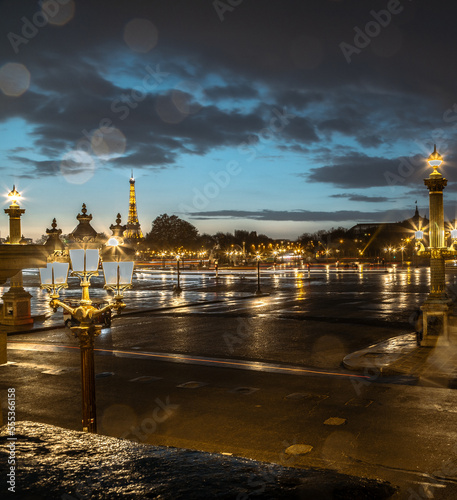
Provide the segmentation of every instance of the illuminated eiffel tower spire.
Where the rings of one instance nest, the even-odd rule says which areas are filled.
[[[129,209],[128,220],[126,225],[126,229],[124,233],[124,237],[133,240],[140,240],[144,238],[139,222],[136,204],[135,185],[135,180],[133,176],[133,169],[132,171],[130,181]]]

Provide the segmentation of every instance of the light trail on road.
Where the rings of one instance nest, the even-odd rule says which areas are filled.
[[[299,375],[317,375],[350,378],[357,378],[370,379],[370,376],[330,371],[317,370],[289,365],[284,365],[260,362],[193,356],[182,354],[126,351],[110,349],[99,349],[95,348],[94,352],[101,355],[112,355],[118,357],[123,357],[137,359],[151,358],[156,360],[208,366],[215,366],[263,372]],[[40,344],[16,341],[8,341],[8,349],[51,352],[60,352],[71,349],[75,350],[79,350],[79,346],[52,345]]]

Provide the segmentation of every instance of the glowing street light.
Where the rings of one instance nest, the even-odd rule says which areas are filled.
[[[120,255],[114,262],[102,262],[102,265],[105,278],[105,283],[104,288],[113,292],[115,292],[114,298],[115,302],[122,302],[123,297],[123,293],[127,288],[131,288],[133,276],[134,262],[132,261],[120,261]],[[117,244],[113,244],[114,248],[117,249],[119,243],[115,240]],[[109,244],[113,239],[108,240],[108,246]]]
[[[12,191],[9,192],[7,196],[10,201],[12,206],[19,206],[18,201],[21,197],[21,195],[16,189],[14,184],[13,187]]]

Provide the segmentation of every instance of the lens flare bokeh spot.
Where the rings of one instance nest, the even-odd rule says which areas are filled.
[[[83,184],[92,178],[95,172],[95,163],[91,156],[86,152],[79,150],[73,150],[66,153],[63,157],[60,166],[61,173],[67,182],[71,184]]]
[[[124,29],[124,40],[127,45],[132,51],[140,53],[146,53],[153,49],[156,45],[158,40],[158,30],[152,22],[146,19],[135,18],[127,23]]]
[[[104,411],[103,414],[101,423],[105,434],[118,437],[129,431],[130,428],[137,425],[137,416],[135,412],[131,407],[124,404],[113,404]]]
[[[29,89],[31,76],[27,68],[22,63],[7,63],[0,68],[0,89],[6,96],[19,97]]]
[[[120,130],[114,127],[109,128],[100,128],[94,131],[91,138],[91,146],[94,153],[99,157],[106,160],[122,156],[126,148],[126,137]]]
[[[43,13],[47,18],[49,23],[53,25],[59,26],[63,26],[69,22],[74,16],[75,9],[75,5],[74,0],[68,0],[64,3],[58,2],[54,0],[46,0],[42,3],[42,7],[41,9]]]

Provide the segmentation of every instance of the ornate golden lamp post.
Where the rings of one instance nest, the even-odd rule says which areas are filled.
[[[122,291],[131,286],[134,262],[103,262],[103,269],[106,283],[105,288],[115,291],[114,302],[99,309],[93,305],[89,295],[90,280],[92,276],[98,275],[99,261],[99,250],[79,248],[69,250],[72,271],[71,276],[79,276],[82,295],[78,307],[74,308],[59,300],[59,291],[68,286],[67,281],[69,266],[69,262],[56,262],[48,263],[46,268],[40,270],[41,287],[51,292],[50,306],[56,311],[59,306],[68,311],[80,324],[71,328],[80,343],[81,361],[82,395],[82,419],[83,431],[96,433],[97,429],[96,420],[94,359],[94,340],[101,332],[101,325],[95,323],[97,319],[109,310],[116,309],[119,313],[125,306]]]
[[[424,179],[424,183],[429,190],[429,209],[430,213],[429,232],[429,246],[425,247],[422,242],[423,238],[423,231],[417,231],[415,235],[418,254],[430,257],[430,270],[431,282],[429,296],[421,307],[423,314],[423,345],[433,346],[441,333],[445,342],[448,342],[448,319],[452,301],[447,297],[445,286],[445,258],[454,257],[457,253],[455,248],[457,233],[453,231],[451,235],[452,242],[448,248],[445,241],[443,198],[443,189],[447,185],[447,181],[437,169],[443,161],[442,157],[436,150],[435,144],[433,153],[429,156],[428,161],[433,170],[428,178]],[[428,334],[428,320],[429,316],[441,317],[443,322],[442,330]]]

